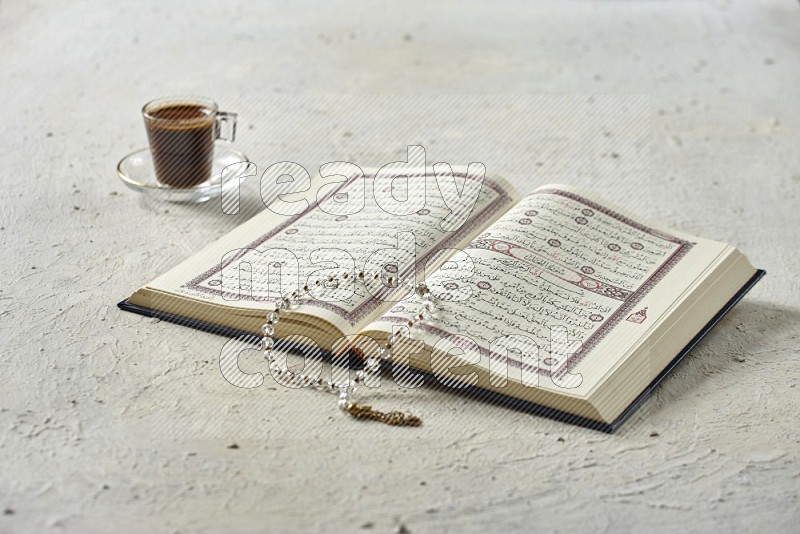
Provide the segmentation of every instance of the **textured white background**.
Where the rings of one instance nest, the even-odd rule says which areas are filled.
[[[0,532],[487,531],[659,530],[788,532],[797,530],[800,445],[797,326],[800,316],[800,291],[797,280],[800,173],[800,7],[796,1],[478,3],[292,3],[292,7],[199,0],[178,5],[167,2],[0,2],[0,165],[2,169],[0,322],[3,348],[0,394]],[[411,408],[427,420],[421,429],[395,429],[343,419],[328,396],[273,387],[238,391],[222,379],[216,361],[223,339],[118,311],[114,303],[243,218],[173,206],[146,205],[114,177],[118,158],[146,142],[137,109],[152,97],[182,93],[209,95],[241,114],[239,146],[260,163],[291,159],[312,167],[336,158],[373,166],[399,159],[407,143],[422,142],[435,160],[479,159],[526,191],[552,177],[603,192],[607,198],[682,229],[734,243],[770,274],[690,356],[619,434],[609,436],[433,390],[382,389],[375,402]],[[524,124],[529,102],[493,98],[468,121],[426,126],[423,114],[398,115],[397,102],[368,109],[383,126],[371,131],[363,117],[328,100],[283,98],[295,94],[631,94],[645,97],[650,150],[646,158],[624,120],[592,135],[588,154],[560,137],[570,132],[544,123],[509,131],[508,121]],[[264,368],[254,354],[242,363],[250,371]],[[242,217],[259,207],[251,189]]]

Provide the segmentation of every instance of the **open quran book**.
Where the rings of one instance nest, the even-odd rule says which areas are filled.
[[[374,174],[351,176],[294,215],[281,215],[269,208],[146,285],[120,304],[122,308],[228,334],[260,334],[266,313],[273,310],[276,297],[307,285],[311,290],[282,315],[274,336],[337,355],[347,351],[356,360],[379,350],[393,331],[398,335],[392,360],[409,386],[427,381],[457,391],[480,392],[541,414],[559,417],[607,431],[613,431],[693,345],[763,275],[733,246],[682,233],[638,218],[588,194],[562,185],[544,185],[521,199],[506,182],[471,172],[437,173],[430,169],[397,178],[405,179],[405,197],[424,206],[408,214],[392,214],[376,201],[378,191],[393,194],[398,181],[377,181]],[[422,300],[412,285],[424,281],[434,298],[434,311],[419,321]]]

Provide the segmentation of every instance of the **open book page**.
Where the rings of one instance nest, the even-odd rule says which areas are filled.
[[[466,246],[460,261],[445,265],[426,280],[438,303],[432,318],[412,327],[411,337],[437,349],[425,369],[444,376],[448,373],[437,354],[459,355],[455,361],[488,370],[493,386],[506,384],[503,378],[531,387],[543,388],[577,397],[585,397],[640,344],[733,249],[728,245],[694,237],[651,223],[646,223],[565,186],[551,185],[541,187],[520,202]],[[404,326],[422,305],[418,296],[409,296],[368,327],[365,332],[388,332]]]
[[[519,199],[507,182],[456,169],[449,180],[457,189],[442,187],[430,168],[425,179],[424,171],[414,171],[408,180],[381,181],[383,192],[374,192],[374,173],[349,177],[340,187],[322,195],[318,203],[295,215],[283,216],[266,210],[146,286],[153,299],[181,297],[222,307],[218,313],[246,314],[270,308],[277,297],[309,284],[311,292],[296,303],[287,319],[314,324],[326,321],[349,336],[388,307],[408,289],[399,282],[434,268],[445,259],[437,250],[459,247],[472,239]],[[407,215],[390,214],[376,199],[376,193],[417,201],[424,197],[424,206]],[[453,191],[467,191],[465,181],[483,182],[474,204],[457,203],[452,196]],[[380,272],[378,280],[369,279],[366,285],[353,282],[360,270]],[[350,283],[326,284],[328,274],[339,275],[348,271]],[[192,305],[183,306],[189,316]]]

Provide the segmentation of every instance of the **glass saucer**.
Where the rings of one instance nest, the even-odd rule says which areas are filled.
[[[118,163],[117,173],[125,185],[134,190],[168,202],[200,203],[219,196],[226,191],[238,188],[240,179],[246,176],[249,160],[246,155],[226,143],[216,143],[211,178],[207,181],[193,187],[184,189],[170,187],[160,183],[156,179],[151,154],[149,148],[142,149],[127,155]],[[242,165],[232,165],[240,162]]]

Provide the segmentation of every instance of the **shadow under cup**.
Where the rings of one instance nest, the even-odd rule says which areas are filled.
[[[211,179],[215,140],[220,139],[221,122],[232,122],[232,133],[227,140],[233,141],[235,133],[235,114],[220,112],[216,103],[207,99],[187,97],[154,100],[145,105],[142,111],[147,132],[157,181],[167,186],[177,188],[191,188]]]

